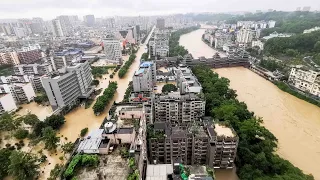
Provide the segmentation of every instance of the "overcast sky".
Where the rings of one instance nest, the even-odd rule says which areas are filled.
[[[84,15],[89,14],[93,14],[97,17],[116,16],[114,15],[123,16],[154,15],[162,15],[176,13],[201,12],[224,12],[249,11],[273,9],[278,10],[286,10],[290,11],[294,10],[298,7],[305,6],[311,6],[313,10],[320,10],[320,5],[319,0],[0,0],[0,19],[17,18],[22,18],[41,17],[47,20],[54,18],[59,15],[78,15],[80,19]]]

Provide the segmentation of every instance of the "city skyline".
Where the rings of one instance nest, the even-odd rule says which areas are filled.
[[[257,10],[261,10],[265,11],[269,9],[288,11],[294,11],[299,7],[310,6],[312,10],[319,10],[320,7],[316,0],[306,0],[302,2],[297,0],[288,2],[284,0],[276,1],[277,0],[264,1],[257,3],[252,0],[245,0],[241,1],[237,0],[224,1],[218,0],[202,0],[195,3],[191,0],[164,0],[160,2],[156,1],[147,1],[143,0],[131,1],[126,0],[120,1],[109,1],[95,0],[88,2],[88,0],[73,0],[69,1],[53,0],[31,0],[27,1],[19,0],[4,0],[0,2],[0,10],[1,12],[0,19],[11,19],[24,18],[41,17],[46,20],[54,19],[57,15],[78,15],[81,20],[84,15],[91,14],[95,15],[95,17],[120,16],[134,16],[165,15],[180,13],[192,13],[211,12],[215,13],[228,12],[248,12],[246,11],[254,12]]]

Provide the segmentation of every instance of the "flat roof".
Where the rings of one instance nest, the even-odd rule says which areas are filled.
[[[137,76],[145,72],[145,69],[144,68],[140,68],[139,70],[135,72],[135,76]]]
[[[86,150],[98,150],[102,140],[102,134],[104,130],[102,129],[98,129],[91,131],[89,135],[83,140],[80,143],[78,147],[77,152],[80,152]]]
[[[140,67],[148,67],[152,65],[154,63],[150,61],[145,61],[144,63],[143,61],[140,65]]]
[[[167,180],[167,175],[172,174],[173,174],[173,168],[172,164],[163,164],[153,165],[149,164],[147,167],[146,178],[146,180]]]
[[[232,131],[232,129],[223,125],[219,124],[215,124],[215,131],[217,134],[217,136],[221,136],[234,137],[235,135]]]

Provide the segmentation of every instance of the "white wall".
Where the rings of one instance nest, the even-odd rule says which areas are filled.
[[[25,85],[24,84],[23,89],[24,91],[28,100],[29,101],[33,100],[33,99],[36,95],[35,96],[35,92],[33,88],[31,83],[29,83]]]
[[[0,102],[2,105],[5,111],[12,112],[10,111],[14,111],[18,108],[17,107],[14,100],[13,96],[11,94],[8,94],[4,95],[4,96],[0,98]]]

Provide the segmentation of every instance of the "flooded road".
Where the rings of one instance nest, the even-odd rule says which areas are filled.
[[[295,97],[278,89],[275,85],[247,69],[242,67],[238,67],[234,68],[226,68],[213,70],[220,75],[229,79],[231,88],[237,90],[238,98],[240,101],[244,101],[248,106],[249,110],[254,112],[258,116],[262,117],[264,121],[263,125],[273,133],[279,140],[277,153],[282,157],[288,160],[306,173],[312,173],[316,179],[320,179],[320,108]],[[180,37],[180,44],[186,47],[194,57],[203,56],[210,57],[216,52],[201,41],[202,34],[205,30],[201,29],[182,36]],[[219,178],[217,172],[217,179],[224,179],[223,177]]]
[[[94,105],[95,101],[91,104],[91,107],[87,109],[83,106],[78,107],[72,111],[65,115],[65,123],[62,127],[57,133],[60,138],[60,145],[69,142],[74,142],[80,135],[81,130],[87,127],[89,128],[89,132],[95,128],[99,128],[102,122],[107,115],[109,110],[113,103],[110,103],[105,109],[105,111],[98,116],[95,116],[93,112],[92,107]],[[145,51],[146,44],[142,44],[136,54],[137,57],[126,74],[122,79],[119,79],[118,74],[119,70],[111,80],[109,76],[114,71],[109,68],[109,74],[104,75],[100,80],[100,85],[96,88],[103,88],[103,90],[108,87],[110,81],[117,81],[118,85],[117,91],[114,96],[113,101],[118,102],[122,101],[124,95],[130,81],[132,81],[132,77],[134,73],[138,68],[140,64],[140,60],[141,56]],[[24,107],[17,114],[21,115],[25,115],[29,112],[37,115],[40,120],[44,120],[46,116],[50,116],[52,112],[51,106],[40,106],[35,103],[29,103],[31,104],[21,105]],[[41,175],[40,179],[46,179],[50,176],[50,172],[57,163],[62,163],[62,161],[58,158],[64,155],[58,147],[57,153],[51,154],[45,150],[42,151],[48,157],[48,161],[45,165],[41,166]],[[37,153],[37,150],[43,149],[43,144],[40,144],[33,148],[32,152]],[[123,57],[124,61],[128,60],[129,56]],[[147,43],[152,33],[150,33],[146,41]],[[104,92],[102,90],[101,94]]]

